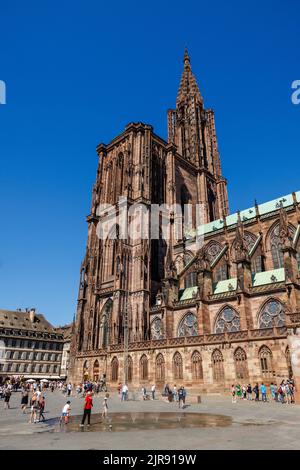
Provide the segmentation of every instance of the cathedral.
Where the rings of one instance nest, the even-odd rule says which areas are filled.
[[[300,357],[300,274],[300,190],[234,214],[229,213],[227,182],[223,175],[217,142],[214,111],[206,108],[191,67],[190,58],[186,50],[175,109],[167,111],[168,141],[155,134],[152,126],[141,122],[128,124],[123,131],[108,144],[97,146],[98,166],[90,213],[87,217],[88,237],[86,252],[81,266],[77,311],[71,350],[70,379],[75,383],[85,380],[97,381],[104,373],[111,388],[125,381],[132,388],[155,383],[159,391],[166,384],[186,387],[192,391],[208,393],[225,391],[234,383],[243,384],[261,382],[268,384],[293,376],[298,384]],[[137,204],[150,210],[154,207],[190,207],[191,229],[187,230],[175,211],[160,215],[159,220],[168,218],[168,236],[164,237],[160,226],[159,237],[151,237],[151,223],[144,224],[149,236],[125,236],[120,226],[120,216],[125,204],[127,210]],[[100,236],[99,227],[108,227],[106,237]],[[196,242],[201,232],[201,244]]]

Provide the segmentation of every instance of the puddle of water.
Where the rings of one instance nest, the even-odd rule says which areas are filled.
[[[150,412],[121,412],[119,413],[110,413],[107,418],[102,419],[101,414],[92,414],[91,419],[91,427],[86,423],[84,427],[80,427],[81,415],[71,417],[69,423],[59,425],[56,419],[55,431],[59,432],[95,432],[104,431],[111,432],[115,431],[148,430],[165,429],[188,428],[211,427],[226,427],[232,425],[232,418],[228,416],[203,413],[186,413],[162,412],[158,413]]]

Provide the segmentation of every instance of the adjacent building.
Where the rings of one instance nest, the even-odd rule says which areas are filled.
[[[88,239],[86,252],[81,268],[75,333],[72,344],[70,376],[74,382],[88,378],[94,380],[104,373],[112,386],[125,379],[135,387],[143,383],[180,384],[202,391],[223,391],[233,383],[278,382],[292,375],[300,377],[296,358],[300,320],[300,190],[262,204],[256,204],[238,213],[229,214],[226,180],[222,173],[216,135],[214,111],[205,107],[186,51],[175,110],[168,110],[168,142],[155,134],[151,125],[140,123],[131,123],[107,145],[101,143],[97,148],[99,163],[92,197],[91,214],[87,217]],[[121,214],[120,196],[128,209],[138,202],[151,210],[152,204],[184,207],[188,204],[194,208],[201,207],[201,225],[197,224],[197,214],[192,214],[193,230],[176,230],[181,223],[171,211],[169,215],[170,231],[168,239],[151,239],[151,235],[137,239],[121,237],[118,223],[111,227],[105,239],[99,238],[99,225],[109,225],[112,213]],[[199,232],[204,235],[201,247],[194,243]],[[98,210],[107,203],[115,210]]]
[[[63,331],[57,331],[45,318],[42,314],[36,313],[35,309],[25,311],[17,310],[18,311],[0,310],[0,382],[12,377],[24,377],[24,379],[40,379],[44,378],[50,380],[61,379],[61,368],[64,345],[65,343]]]

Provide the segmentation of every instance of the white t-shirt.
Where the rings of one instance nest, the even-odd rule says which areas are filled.
[[[151,389],[153,393],[154,390],[155,392],[155,385],[153,385]]]
[[[64,405],[62,412],[62,413],[66,413],[67,414],[68,413],[70,409],[70,405],[69,404],[65,404],[67,405]]]
[[[127,385],[123,385],[122,390],[123,393],[125,393],[129,390],[128,389]]]

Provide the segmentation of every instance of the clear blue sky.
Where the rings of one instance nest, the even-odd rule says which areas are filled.
[[[291,103],[291,82],[300,78],[300,51],[299,47],[300,7],[298,1],[221,2],[188,1],[115,2],[91,1],[0,1],[0,79],[7,83],[7,104],[0,107],[0,154],[1,158],[0,191],[1,228],[0,233],[0,308],[36,307],[54,324],[70,322],[75,311],[80,262],[85,252],[87,229],[85,217],[89,212],[92,186],[94,181],[97,163],[95,148],[98,143],[108,141],[122,131],[127,122],[140,120],[153,125],[156,133],[166,138],[166,110],[174,106],[181,73],[184,47],[188,45],[193,69],[206,105],[215,109],[218,139],[224,174],[228,179],[231,212],[251,206],[254,199],[263,202],[299,189],[300,157],[299,151],[300,107]]]

